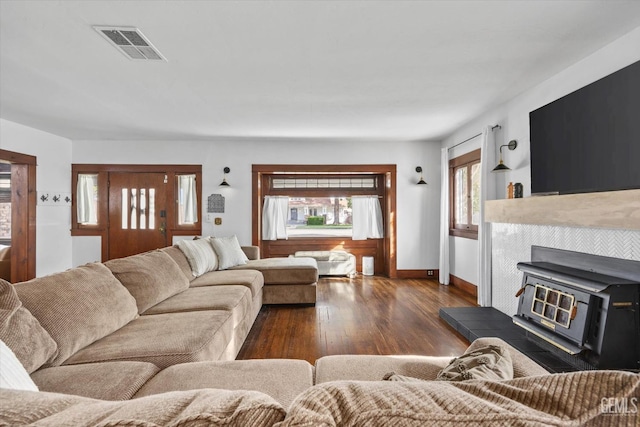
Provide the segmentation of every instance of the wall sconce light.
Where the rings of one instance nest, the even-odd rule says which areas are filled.
[[[415,168],[415,171],[420,174],[420,177],[418,183],[417,181],[417,185],[427,185],[427,184],[424,180],[422,174],[422,167],[419,166]]]
[[[224,174],[222,182],[218,185],[221,187],[230,187],[230,184],[227,182],[226,177],[226,173],[227,175],[230,171],[230,168],[228,167],[224,167],[223,172],[224,170]]]
[[[512,169],[509,168],[509,167],[504,164],[502,157],[502,147],[508,147],[509,150],[515,150],[517,147],[517,141],[515,140],[511,140],[508,144],[502,145],[501,145],[499,149],[500,153],[500,157],[499,164],[491,171],[494,172],[505,172]]]

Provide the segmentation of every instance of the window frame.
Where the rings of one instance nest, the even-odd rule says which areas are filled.
[[[480,164],[481,154],[481,149],[477,149],[470,152],[449,160],[449,214],[449,235],[477,240],[478,238],[478,226],[472,224],[473,206],[471,195],[472,187],[472,169],[473,165]],[[457,171],[464,168],[467,168],[467,191],[466,195],[467,205],[467,224],[455,224],[455,213],[457,209],[455,175]]]
[[[395,164],[303,164],[252,164],[252,244],[260,247],[261,257],[286,257],[300,250],[344,250],[354,254],[356,258],[356,268],[361,270],[361,262],[362,256],[373,256],[375,260],[375,273],[385,275],[392,278],[398,277],[397,265],[396,212],[396,194],[397,168]],[[264,175],[281,175],[283,174],[338,174],[355,175],[359,174],[374,175],[382,175],[382,188],[385,196],[380,201],[382,206],[384,219],[385,235],[383,239],[352,240],[339,238],[331,239],[302,238],[291,240],[266,241],[261,239],[262,226],[261,220],[265,191],[263,184]]]
[[[291,198],[349,198],[355,195],[369,195],[379,197],[382,204],[384,200],[384,176],[375,174],[354,172],[349,174],[341,173],[333,173],[329,172],[321,174],[311,174],[300,173],[263,174],[261,181],[261,186],[264,195],[275,196],[288,196]],[[374,183],[373,187],[339,187],[303,188],[305,187],[274,188],[273,183],[273,179],[319,179],[332,179],[349,178],[364,179],[373,179]],[[287,238],[292,240],[312,238],[322,240],[327,239],[343,239],[346,237],[333,235],[311,237],[302,235],[298,236],[292,235]]]

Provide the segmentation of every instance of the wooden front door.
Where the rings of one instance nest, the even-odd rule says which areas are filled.
[[[119,258],[167,246],[166,220],[167,214],[167,193],[166,189],[167,179],[165,173],[109,173],[109,238],[108,259]]]

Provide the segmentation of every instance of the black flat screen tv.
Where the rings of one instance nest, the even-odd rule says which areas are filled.
[[[533,195],[546,194],[565,194],[633,189],[640,188],[640,60],[618,71],[542,107],[530,112],[531,191]]]

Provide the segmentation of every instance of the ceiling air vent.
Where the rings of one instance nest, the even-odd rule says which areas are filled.
[[[96,26],[92,27],[121,52],[130,59],[137,60],[162,60],[166,61],[166,59],[152,44],[142,33],[140,30],[134,27],[117,27]]]

